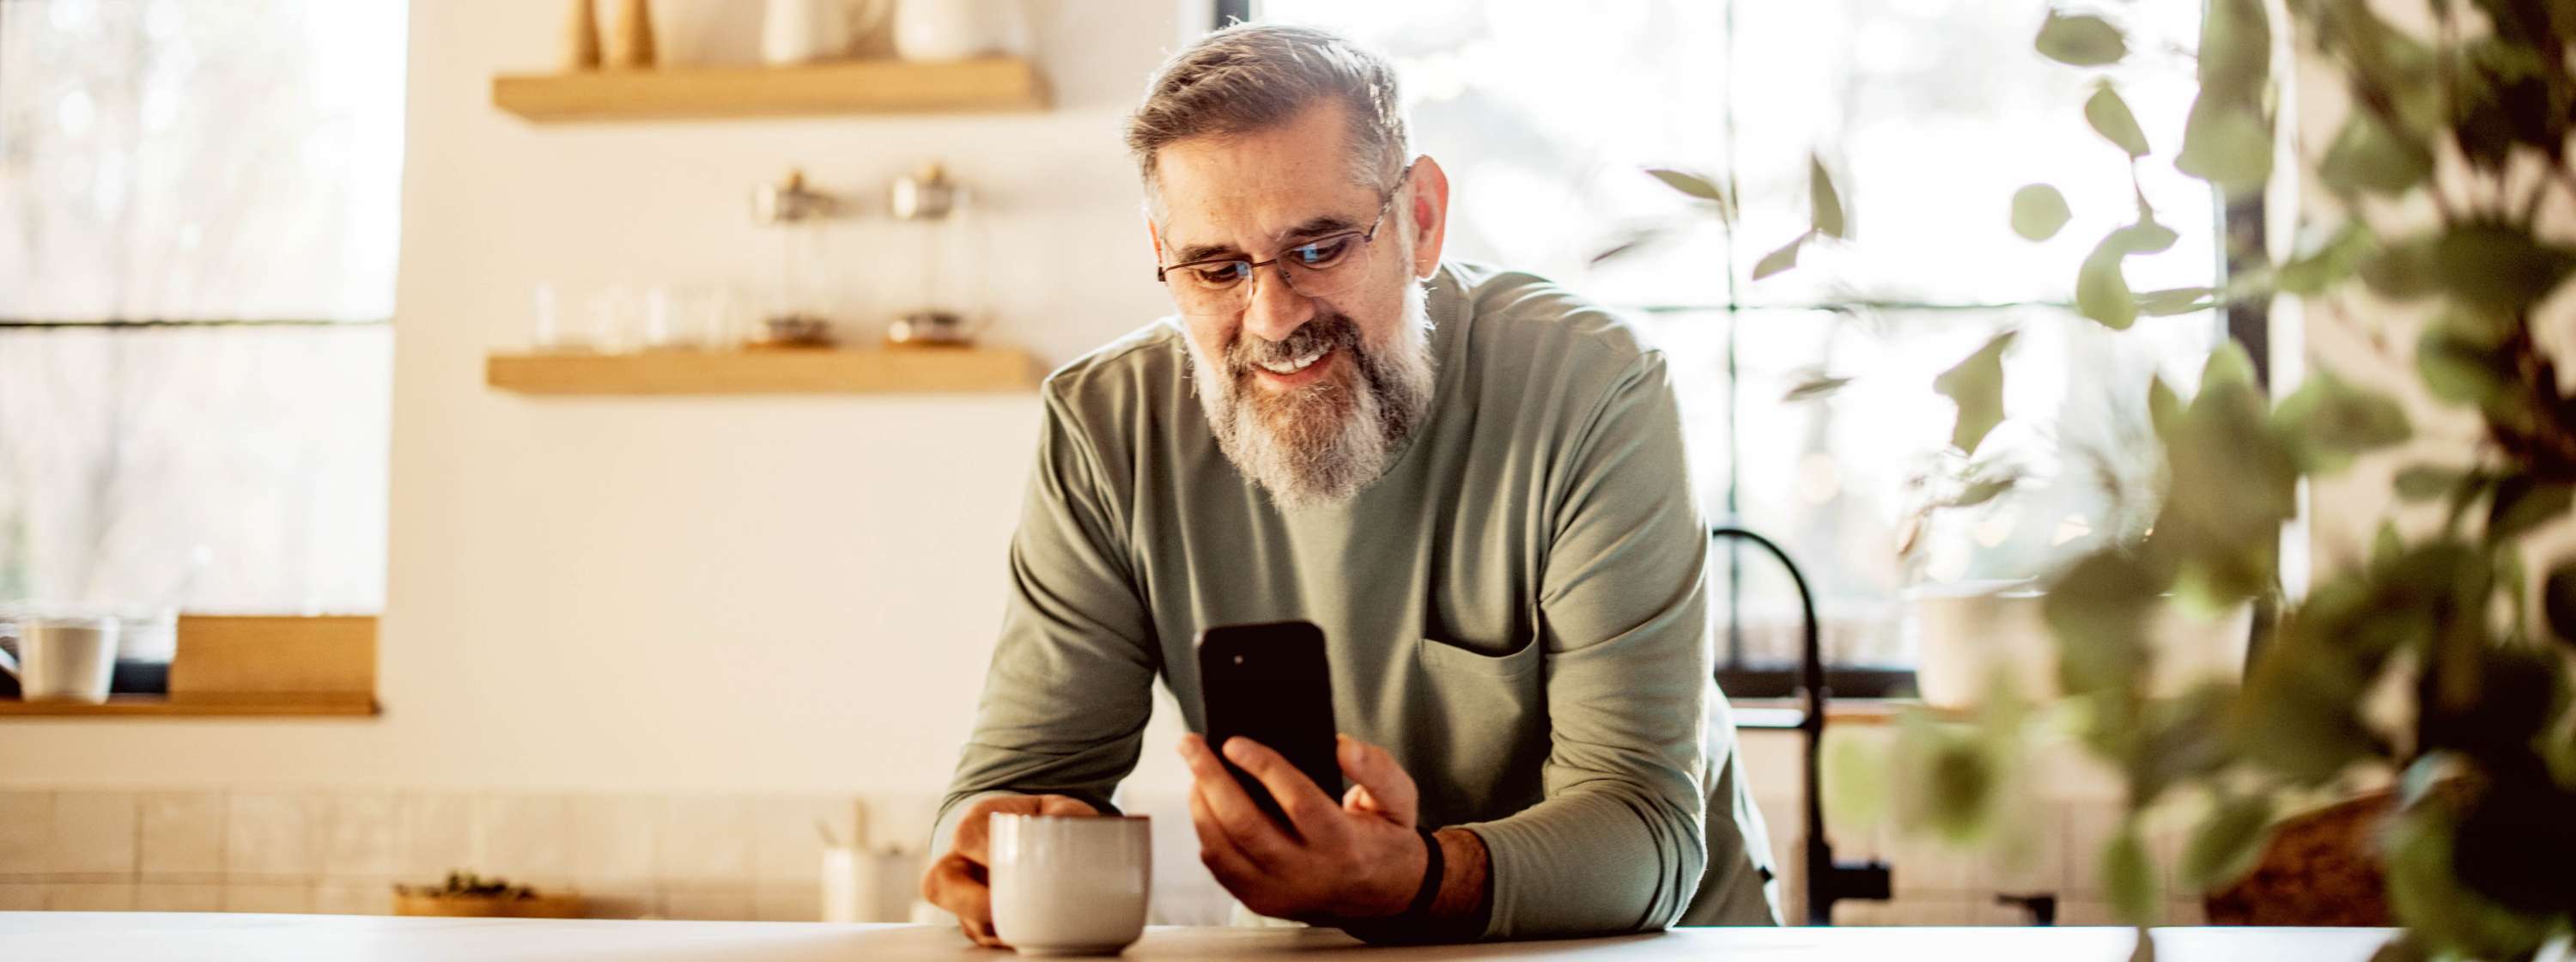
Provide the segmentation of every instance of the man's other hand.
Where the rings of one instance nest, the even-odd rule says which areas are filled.
[[[1417,786],[1384,749],[1344,735],[1338,739],[1336,758],[1351,787],[1339,804],[1276,751],[1245,738],[1232,738],[1223,748],[1226,757],[1265,785],[1291,823],[1283,827],[1266,815],[1236,781],[1200,735],[1183,736],[1178,751],[1194,773],[1190,808],[1205,864],[1221,884],[1250,910],[1266,916],[1325,924],[1398,915],[1408,907],[1420,884],[1429,856],[1415,826],[1418,809]]]
[[[994,813],[1060,816],[1098,815],[1097,810],[1087,803],[1064,795],[991,797],[973,803],[957,823],[951,849],[931,865],[922,882],[922,897],[958,918],[962,931],[979,946],[1004,947],[992,925],[989,879],[989,816]]]

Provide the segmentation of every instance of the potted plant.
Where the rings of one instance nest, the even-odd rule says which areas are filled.
[[[2477,442],[2443,460],[2403,466],[2388,486],[2422,524],[2383,523],[2367,555],[2322,576],[2298,598],[2281,592],[2279,548],[2304,479],[2331,477],[2410,438],[2414,426],[2398,401],[2330,371],[2316,371],[2275,404],[2235,344],[2214,351],[2193,397],[2152,385],[2148,402],[2169,469],[2154,524],[2143,537],[2092,551],[2050,582],[2042,612],[2058,647],[2060,696],[2028,704],[2000,697],[1971,722],[1917,719],[1899,741],[1909,825],[1972,839],[2010,805],[2015,757],[2046,731],[2064,731],[2119,775],[2128,815],[2098,858],[2116,912],[2144,933],[2162,899],[2142,827],[2151,813],[2175,814],[2190,827],[2178,877],[2206,889],[2243,872],[2282,812],[2385,784],[2389,800],[2366,831],[2400,935],[2382,958],[2528,959],[2568,942],[2576,892],[2576,560],[2545,537],[2576,493],[2576,403],[2556,368],[2564,332],[2541,322],[2576,269],[2576,164],[2567,147],[2576,116],[2576,7],[2536,0],[2432,0],[2420,23],[2393,23],[2359,0],[2211,0],[2197,51],[2198,93],[2170,162],[2240,200],[2275,182],[2276,130],[2287,117],[2275,38],[2310,81],[2297,103],[2351,102],[2329,137],[2292,139],[2290,171],[2312,186],[2300,229],[2311,242],[2246,274],[2217,289],[2132,292],[2121,263],[2172,241],[2150,211],[2101,239],[2075,279],[2078,311],[2117,330],[2144,316],[2280,295],[2339,304],[2413,358],[2413,389],[2471,414]],[[2146,616],[2168,596],[2206,611],[2251,601],[2277,601],[2279,613],[2242,683],[2212,682],[2178,694],[2155,691]],[[2105,68],[2128,54],[2121,27],[2103,16],[2053,11],[2036,34],[2038,52],[2077,69]],[[2139,163],[2164,162],[2107,78],[2084,110],[2088,124]],[[2044,238],[2064,222],[2065,199],[2036,184],[2012,198],[2011,216],[2025,234]],[[1964,428],[1990,411],[1992,371],[1956,383]]]
[[[2277,404],[2257,382],[2250,358],[2232,342],[2214,351],[2191,398],[2152,382],[2145,400],[2165,465],[2152,526],[2086,554],[2048,581],[2041,613],[2058,651],[2055,692],[2033,701],[1999,690],[1970,719],[1910,717],[1885,769],[1902,783],[1899,827],[1987,845],[2010,820],[2022,755],[2052,733],[2068,734],[2121,779],[2127,816],[2098,857],[2106,891],[2150,958],[2160,874],[2143,836],[2151,813],[2187,823],[2179,878],[2207,890],[2243,873],[2285,811],[2378,789],[2384,800],[2350,808],[2401,933],[2382,958],[2524,959],[2567,946],[2576,908],[2576,556],[2549,535],[2576,495],[2576,402],[2558,368],[2568,279],[2576,269],[2576,64],[2576,8],[2543,0],[2430,0],[2415,23],[2393,23],[2362,0],[2210,0],[2196,54],[2199,91],[2171,153],[2159,153],[2107,76],[2083,110],[2088,125],[2138,163],[2169,163],[2243,203],[2273,183],[2283,120],[2309,120],[2282,170],[2307,185],[2298,246],[2284,256],[2237,251],[2262,266],[2213,289],[2131,291],[2122,264],[2175,240],[2142,200],[2137,220],[2103,236],[2074,278],[2078,313],[2116,331],[2146,317],[2276,296],[2338,306],[2412,362],[2409,389],[2466,415],[2476,442],[2444,459],[2403,465],[2386,487],[2412,524],[2382,523],[2370,549],[2291,598],[2281,588],[2279,547],[2304,481],[2337,475],[2410,439],[2415,429],[2398,401],[2328,370],[2312,373]],[[2175,692],[2160,688],[2150,615],[2170,600],[2208,612],[2256,601],[2276,606],[2248,674]],[[2102,15],[2054,10],[2036,32],[2037,52],[2072,68],[2100,71],[2130,54],[2122,27]],[[2001,337],[1942,377],[1939,389],[1959,404],[1955,446],[1970,453],[2001,411]],[[2009,201],[2014,228],[2036,241],[2067,222],[2067,202],[2052,186],[2030,185]],[[1770,272],[1790,268],[1800,245],[1839,235],[1844,210],[1818,167],[1816,228],[1763,262]],[[1724,212],[1729,199],[1707,180],[1665,170],[1656,176]],[[2284,75],[2308,79],[2287,114]],[[1999,492],[1969,482],[1954,505]],[[2338,119],[2316,105],[2349,101]],[[2276,70],[2280,50],[2303,70]]]

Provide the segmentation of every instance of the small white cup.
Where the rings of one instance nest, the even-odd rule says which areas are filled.
[[[14,660],[0,650],[0,668],[18,679],[24,700],[99,703],[107,701],[118,648],[118,620],[112,617],[30,617],[19,621],[18,654]]]
[[[1114,954],[1138,939],[1144,930],[1151,884],[1151,836],[1147,816],[1048,816],[994,813],[989,820],[991,907],[997,936],[1023,954],[1044,956]]]

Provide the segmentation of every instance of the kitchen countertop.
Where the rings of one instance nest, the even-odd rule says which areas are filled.
[[[1005,960],[1016,956],[973,947],[952,929],[925,926],[726,922],[419,918],[233,914],[0,912],[0,959],[15,961],[98,959],[145,961],[244,959],[421,960],[471,959],[510,962],[545,960],[790,962],[794,960]],[[1126,951],[1124,958],[1213,960],[1341,955],[1390,962],[1483,958],[1598,960],[1699,958],[1834,962],[1838,960],[2126,962],[2133,944],[2131,930],[2108,928],[1951,928],[1689,929],[1620,938],[1369,949],[1334,931],[1302,929],[1156,928]],[[2365,962],[2389,935],[2388,930],[2175,928],[2156,930],[2159,962]]]

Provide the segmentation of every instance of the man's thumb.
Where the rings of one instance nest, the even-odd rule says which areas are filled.
[[[1343,773],[1354,787],[1346,797],[1346,805],[1364,806],[1408,828],[1418,820],[1418,796],[1415,784],[1385,749],[1343,734],[1337,738],[1337,760]]]

